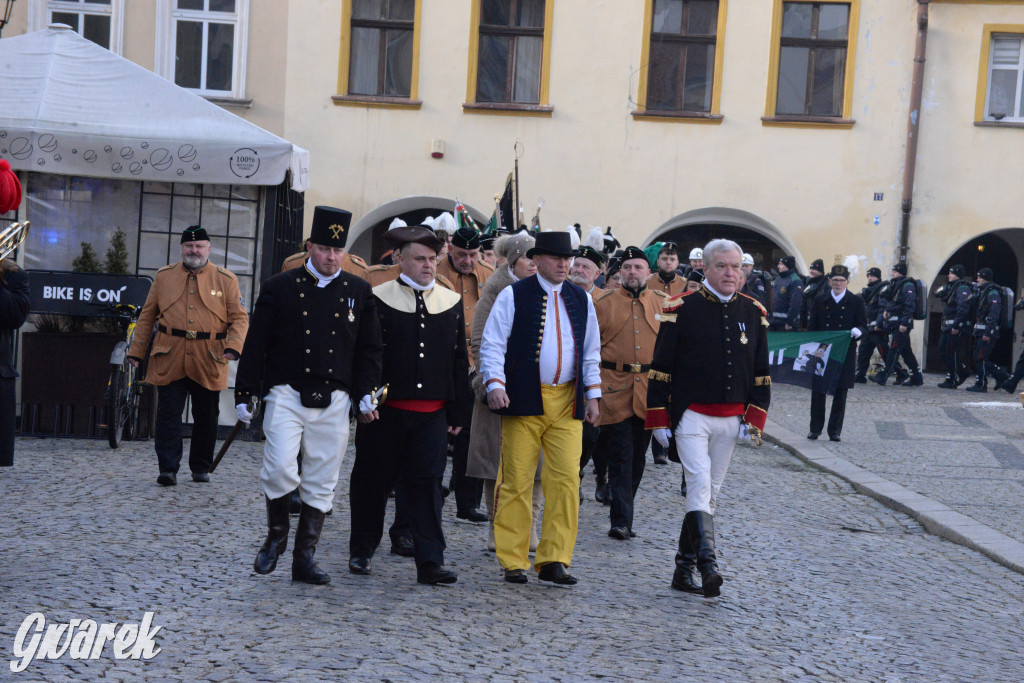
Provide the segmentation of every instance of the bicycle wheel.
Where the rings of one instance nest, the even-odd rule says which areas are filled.
[[[138,437],[139,429],[139,412],[141,384],[136,381],[137,370],[127,363],[123,369],[125,381],[122,390],[125,396],[125,425],[123,435],[124,440],[134,440]]]
[[[127,414],[127,407],[124,389],[126,384],[123,367],[119,366],[112,370],[108,391],[107,402],[107,429],[108,441],[111,448],[118,448],[122,440]]]

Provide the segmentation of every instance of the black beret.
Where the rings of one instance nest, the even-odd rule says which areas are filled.
[[[892,267],[892,270],[901,274],[905,276],[907,273],[907,266],[905,262],[899,262]]]
[[[994,274],[992,269],[988,267],[983,267],[977,272],[977,277],[985,280],[991,282],[994,280]]]
[[[481,247],[481,237],[480,233],[472,228],[466,227],[461,227],[452,235],[451,242],[452,245],[463,249],[475,249]]]
[[[876,267],[872,267],[867,270],[867,276],[873,276],[877,278],[881,279],[882,275],[880,268]]]
[[[584,258],[590,260],[600,268],[603,264],[605,260],[605,255],[591,247],[583,245],[579,248],[577,258]]]
[[[623,250],[620,262],[624,263],[626,260],[637,259],[641,259],[649,265],[649,262],[647,256],[644,251],[635,246],[628,246]]]
[[[315,206],[309,241],[318,245],[340,248],[346,247],[347,235],[352,216],[351,212],[327,206]]]
[[[949,269],[949,273],[951,273],[959,277],[964,277],[966,273],[965,267],[960,264],[955,264]]]
[[[819,272],[824,272],[824,265],[822,259],[816,259],[810,264],[809,269],[818,271]]]
[[[209,235],[205,229],[198,225],[194,225],[187,228],[183,231],[180,242],[183,244],[187,242],[207,240],[209,242]]]
[[[486,251],[494,249],[495,237],[483,237],[480,241],[480,249]]]
[[[705,279],[704,273],[700,269],[695,269],[689,272],[688,277],[687,276],[688,281],[693,282],[702,283]]]

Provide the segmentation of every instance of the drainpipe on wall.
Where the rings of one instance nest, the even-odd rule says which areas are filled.
[[[920,122],[920,112],[924,79],[924,74],[927,38],[929,0],[918,0],[917,33],[910,107],[908,120],[905,168],[901,206],[901,219],[898,262],[906,263],[909,246],[909,237],[915,175]]]

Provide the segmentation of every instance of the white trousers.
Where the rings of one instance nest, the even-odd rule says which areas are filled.
[[[701,511],[714,514],[717,496],[724,480],[734,447],[737,441],[741,416],[716,417],[700,414],[687,409],[678,423],[674,434],[678,452],[684,471],[686,486],[686,512]]]
[[[301,405],[299,392],[286,384],[273,387],[265,400],[263,429],[266,439],[260,481],[266,495],[271,499],[280,498],[298,488],[302,502],[323,512],[331,509],[344,453],[348,444],[351,402],[348,392],[333,390],[331,404],[326,408],[306,408]],[[303,454],[302,473],[300,479],[297,457],[301,449]]]

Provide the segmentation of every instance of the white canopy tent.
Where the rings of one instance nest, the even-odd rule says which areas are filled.
[[[15,170],[144,181],[273,186],[283,182],[287,170],[292,170],[292,190],[303,191],[308,187],[309,152],[286,141],[147,70],[91,42],[61,24],[40,31],[0,40],[0,157],[9,161]]]

